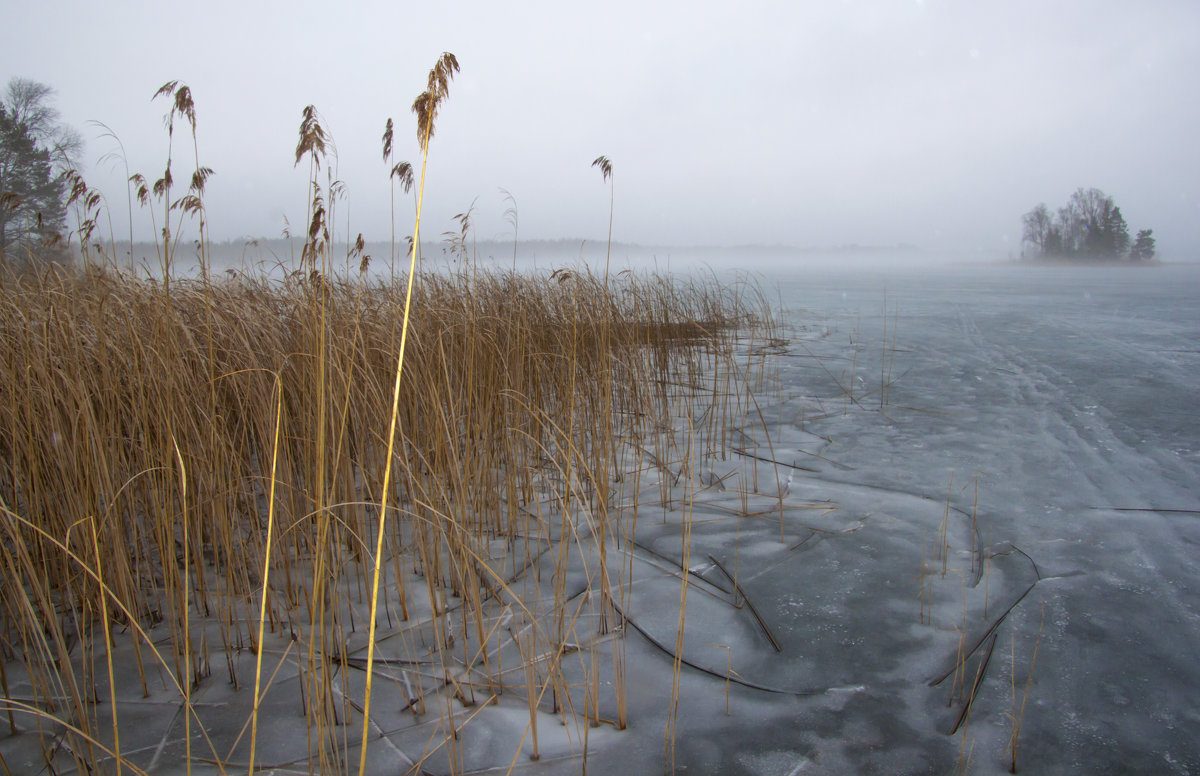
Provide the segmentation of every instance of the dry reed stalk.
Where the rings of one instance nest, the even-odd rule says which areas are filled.
[[[445,53],[430,71],[428,90],[418,97],[412,108],[418,117],[418,134],[422,151],[422,168],[413,238],[399,349],[397,356],[386,461],[381,492],[377,542],[375,552],[368,635],[368,651],[363,709],[363,727],[359,771],[360,776],[365,773],[369,727],[369,720],[379,585],[384,533],[399,409],[400,392],[405,350],[412,307],[413,282],[416,272],[416,248],[420,240],[420,221],[428,154],[428,144],[433,135],[435,118],[439,105],[447,96],[449,82],[460,68],[453,54]]]
[[[948,486],[943,518],[939,527],[935,552],[934,556],[935,560],[940,558],[942,564],[941,577],[945,578],[948,568],[948,559],[950,547],[949,538],[949,521],[953,484],[956,469],[956,465],[952,469]]]
[[[183,532],[183,559],[182,582],[179,588],[181,596],[181,611],[183,638],[183,669],[189,672],[187,676],[180,675],[180,681],[184,690],[185,756],[186,773],[190,776],[192,760],[191,753],[191,723],[192,713],[191,692],[198,679],[192,671],[191,660],[191,640],[189,599],[190,579],[189,568],[191,555],[189,537],[188,510],[187,469],[176,442],[172,439],[179,468],[182,534]]]
[[[1017,758],[1019,739],[1025,710],[1032,684],[1033,673],[1044,628],[1045,614],[1045,605],[1043,600],[1039,629],[1029,667],[1020,707],[1018,708],[1016,702],[1015,667],[1015,635],[1013,641],[1013,652],[1010,664],[1010,671],[1012,694],[1012,710],[1009,716],[1012,727],[1009,743],[1010,763],[1009,772],[1015,774],[1017,770]]]
[[[675,773],[675,747],[678,706],[679,699],[687,596],[689,587],[692,520],[691,506],[692,500],[687,498],[683,513],[681,567],[681,585],[679,615],[674,653],[671,695],[669,701],[667,724],[664,733],[664,773]],[[691,430],[689,417],[689,428],[688,447],[684,458],[685,462],[691,461]],[[692,478],[687,476],[685,489],[692,489]]]
[[[612,230],[615,201],[615,184],[613,180],[612,166],[610,161],[607,157],[602,155],[593,160],[591,166],[599,168],[602,174],[604,181],[610,183],[610,208],[604,280],[605,287],[607,290],[611,257]]]
[[[283,398],[283,385],[276,374],[277,396],[275,427],[272,445],[271,468],[267,501],[268,510],[262,578],[262,591],[255,652],[256,656],[253,704],[251,715],[251,738],[248,773],[254,774],[254,761],[257,747],[258,712],[261,699],[261,676],[264,633],[268,596],[270,568],[275,524],[275,491],[277,480],[279,449],[279,435],[282,422]]]

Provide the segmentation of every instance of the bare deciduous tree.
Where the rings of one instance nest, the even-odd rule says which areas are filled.
[[[62,123],[60,111],[51,104],[56,93],[53,87],[26,78],[14,77],[8,81],[3,101],[4,109],[15,123],[24,125],[27,131],[39,144],[50,152],[56,171],[61,173],[70,168],[79,168],[83,150],[82,136],[73,128]]]

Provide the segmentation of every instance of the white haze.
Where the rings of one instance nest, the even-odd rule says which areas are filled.
[[[410,105],[439,53],[454,52],[462,64],[432,144],[422,232],[433,240],[475,201],[475,230],[480,239],[510,239],[501,186],[516,196],[522,238],[605,240],[610,190],[589,162],[602,153],[614,162],[615,238],[646,246],[786,245],[807,248],[914,245],[927,254],[993,261],[1019,254],[1020,215],[1041,200],[1056,208],[1078,187],[1096,186],[1115,197],[1132,229],[1154,228],[1163,258],[1188,261],[1200,253],[1200,165],[1194,140],[1199,115],[1190,81],[1200,69],[1200,7],[1190,3],[1010,2],[928,2],[693,3],[686,8],[621,1],[594,8],[562,3],[356,4],[345,7],[314,3],[23,3],[8,9],[0,39],[0,78],[23,76],[55,86],[63,117],[87,137],[87,179],[107,193],[116,237],[129,234],[123,165],[97,160],[117,146],[87,122],[100,119],[120,136],[131,170],[155,179],[166,160],[165,104],[149,98],[166,80],[179,79],[191,87],[197,104],[200,163],[215,169],[206,200],[214,238],[278,237],[286,224],[304,229],[307,169],[292,167],[301,109],[314,103],[337,144],[336,172],[349,193],[335,212],[337,232],[388,241],[392,226],[380,139],[387,117],[397,120],[397,158],[418,161]],[[174,170],[178,181],[192,170],[191,140],[177,132]],[[411,233],[413,200],[397,194],[396,232]],[[136,238],[152,237],[150,215],[134,208]]]

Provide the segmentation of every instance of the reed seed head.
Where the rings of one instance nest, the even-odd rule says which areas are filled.
[[[129,182],[133,184],[135,188],[135,197],[141,206],[145,206],[149,203],[150,194],[145,177],[141,173],[136,173],[129,178]]]
[[[162,177],[154,182],[152,190],[155,197],[162,198],[170,189],[173,183],[173,177],[171,171],[171,165],[169,161]]]
[[[382,142],[383,146],[382,153],[382,157],[385,162],[390,158],[392,152],[393,138],[393,119],[389,117],[387,120],[385,130],[382,136]]]
[[[592,162],[591,166],[599,168],[602,173],[604,181],[607,182],[610,178],[612,174],[612,166],[610,160],[604,155],[598,157]]]
[[[190,190],[198,195],[202,195],[207,181],[214,173],[213,169],[206,167],[200,167],[194,171],[191,181]]]
[[[406,161],[402,161],[393,166],[390,174],[399,180],[405,192],[407,193],[411,192],[414,182],[414,173],[412,165]]]
[[[427,152],[427,142],[433,135],[437,112],[441,102],[448,96],[449,83],[460,69],[456,57],[448,52],[444,52],[429,73],[426,91],[422,92],[414,101],[412,108],[417,117],[417,133],[418,141],[423,152]]]
[[[172,80],[162,85],[153,95],[152,100],[165,96],[172,98],[172,108],[165,118],[169,132],[173,130],[173,119],[175,115],[185,117],[194,133],[196,128],[196,118],[195,107],[189,86],[179,84],[179,80]]]
[[[310,154],[313,164],[319,169],[321,158],[326,154],[327,148],[328,136],[320,124],[319,115],[313,105],[307,105],[302,112],[302,120],[299,130],[299,139],[295,153],[295,164],[298,165],[305,154]]]

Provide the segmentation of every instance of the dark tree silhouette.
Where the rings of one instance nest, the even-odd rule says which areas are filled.
[[[1130,261],[1148,261],[1154,258],[1155,252],[1155,238],[1152,236],[1153,230],[1149,229],[1139,230],[1129,253]]]
[[[1085,261],[1092,260],[1138,260],[1131,248],[1129,228],[1119,208],[1110,196],[1097,188],[1079,189],[1073,193],[1067,204],[1052,215],[1044,202],[1023,215],[1023,245],[1028,247],[1033,258],[1062,258]]]

